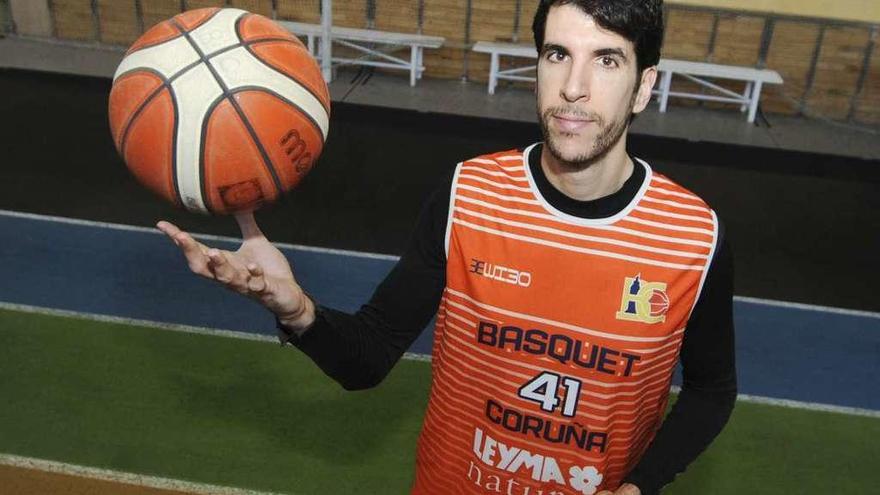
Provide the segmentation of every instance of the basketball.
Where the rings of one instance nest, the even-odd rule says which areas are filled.
[[[165,200],[193,212],[221,215],[252,211],[274,201],[299,184],[320,155],[329,130],[330,95],[318,64],[304,45],[287,30],[266,17],[231,8],[209,8],[184,12],[151,28],[130,47],[116,71],[109,99],[109,121],[115,145],[135,179]]]

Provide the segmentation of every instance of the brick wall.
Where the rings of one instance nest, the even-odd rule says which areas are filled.
[[[880,50],[876,27],[867,24],[828,22],[818,19],[783,17],[774,18],[768,32],[767,15],[755,13],[684,8],[669,5],[663,57],[748,66],[764,65],[779,72],[785,80],[785,85],[766,87],[762,103],[765,112],[789,114],[804,113],[868,124],[880,124]],[[490,62],[488,56],[467,51],[471,43],[482,40],[532,43],[531,22],[539,0],[337,0],[333,7],[334,25],[366,27],[399,32],[418,32],[447,38],[445,48],[426,51],[425,61],[428,77],[486,81]],[[54,31],[59,38],[78,41],[92,41],[120,45],[130,44],[145,29],[179,12],[182,2],[178,0],[139,0],[143,20],[138,20],[136,0],[97,0],[98,12],[93,17],[90,0],[50,0]],[[320,23],[320,0],[230,0],[228,4],[268,16],[313,23]],[[186,8],[228,5],[224,0],[185,0]],[[697,89],[695,85],[686,81],[675,81],[675,89]],[[675,99],[670,102],[677,105],[719,105]],[[503,68],[518,65],[525,61],[501,59]],[[727,88],[740,92],[744,85],[723,83]],[[872,51],[867,70],[862,70],[870,46]],[[348,55],[351,51],[342,49],[337,53]],[[816,54],[817,41],[822,41]],[[422,8],[422,24],[418,19]]]

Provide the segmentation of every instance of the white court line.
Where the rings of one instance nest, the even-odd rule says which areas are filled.
[[[0,310],[8,310],[45,315],[81,319],[109,323],[140,326],[150,328],[177,332],[263,342],[279,345],[279,341],[277,337],[249,332],[236,331],[178,324],[148,320],[114,316],[94,313],[74,311],[30,305],[11,303],[0,301]],[[402,357],[405,359],[430,362],[430,355],[406,352]]]
[[[137,325],[156,329],[229,338],[233,338],[278,344],[278,340],[273,337],[242,332],[206,328],[127,318],[25,305],[4,302],[0,302],[0,309],[55,316],[59,316],[105,322]],[[737,400],[742,402],[763,404],[790,408],[834,413],[875,418],[880,418],[880,410],[875,410],[773,398],[738,393]],[[431,355],[406,352],[402,359],[417,361],[431,362]],[[672,385],[671,390],[675,393],[680,392],[680,387]]]
[[[112,223],[84,220],[64,217],[33,214],[0,209],[0,216],[58,223],[121,231],[126,231],[164,236],[164,234],[156,228],[152,228]],[[325,248],[301,245],[272,242],[275,246],[280,248],[323,253],[364,258],[397,261],[399,256],[339,249]],[[193,237],[203,240],[221,242],[241,243],[242,239],[233,237],[191,233]]]
[[[74,311],[29,305],[11,303],[0,301],[0,309],[53,316],[57,316],[109,323],[141,326],[158,329],[187,333],[265,342],[272,342],[278,344],[279,340],[275,337],[247,332],[216,329],[206,327],[192,326],[155,321],[122,317],[93,313]]]
[[[114,230],[163,235],[158,229],[120,224],[77,219],[65,217],[34,214],[0,209],[0,216],[52,222]],[[783,301],[740,296],[734,296],[735,301],[746,303],[837,314],[880,319],[880,312],[875,312]],[[280,243],[272,243],[280,248],[355,257],[393,261],[399,260],[399,256],[365,252]],[[233,237],[202,234],[192,234],[195,238],[210,241],[240,243],[241,239]]]
[[[802,409],[812,411],[835,413],[847,415],[880,418],[880,410],[876,410],[861,408],[857,408],[818,403],[807,402],[751,395],[747,394],[737,394],[737,401],[797,409]],[[670,388],[672,392],[678,394],[681,390],[680,386],[674,385]]]
[[[880,319],[880,313],[876,312],[816,305],[801,303],[771,300],[740,296],[734,296],[735,301],[753,304],[770,306],[819,312],[876,319]]]
[[[29,469],[98,480],[146,487],[163,490],[171,490],[199,495],[282,495],[276,492],[266,492],[198,483],[185,481],[89,467],[78,465],[0,453],[0,465]]]

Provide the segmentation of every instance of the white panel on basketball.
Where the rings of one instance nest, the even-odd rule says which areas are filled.
[[[203,53],[207,56],[217,51],[234,45],[240,42],[235,29],[236,20],[248,12],[238,9],[222,9],[209,20],[191,32],[190,35]]]
[[[185,38],[181,37],[162,43],[156,46],[145,48],[130,54],[120,63],[114,76],[114,82],[119,75],[134,69],[143,68],[153,69],[159,72],[166,78],[170,78],[187,66],[199,60],[199,55]]]
[[[219,74],[225,85],[231,90],[243,87],[261,87],[271,90],[295,103],[299,108],[316,122],[326,141],[329,125],[329,116],[321,103],[315,96],[294,80],[269,67],[248,52],[245,48],[240,47],[216,56],[209,62]]]
[[[182,202],[189,211],[209,213],[201,196],[200,157],[202,146],[202,128],[205,123],[210,105],[222,95],[223,91],[205,64],[201,64],[181,76],[171,84],[178,103],[178,123],[176,156],[178,185]]]

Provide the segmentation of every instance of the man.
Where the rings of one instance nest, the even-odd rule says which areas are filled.
[[[520,151],[496,153],[460,163],[453,177],[428,200],[406,252],[366,305],[353,315],[318,306],[295,281],[286,259],[263,237],[250,214],[239,217],[245,242],[237,253],[209,249],[165,221],[158,225],[183,251],[193,271],[261,302],[277,316],[281,340],[297,346],[346,389],[364,389],[379,383],[436,313],[432,389],[417,454],[413,494],[470,493],[624,495],[656,493],[708,446],[729,418],[736,395],[732,315],[732,261],[714,212],[699,198],[625,153],[629,122],[650,100],[663,29],[660,0],[543,0],[532,25],[539,52],[537,105],[544,141]],[[663,422],[672,372],[680,357],[685,381],[677,403]]]

